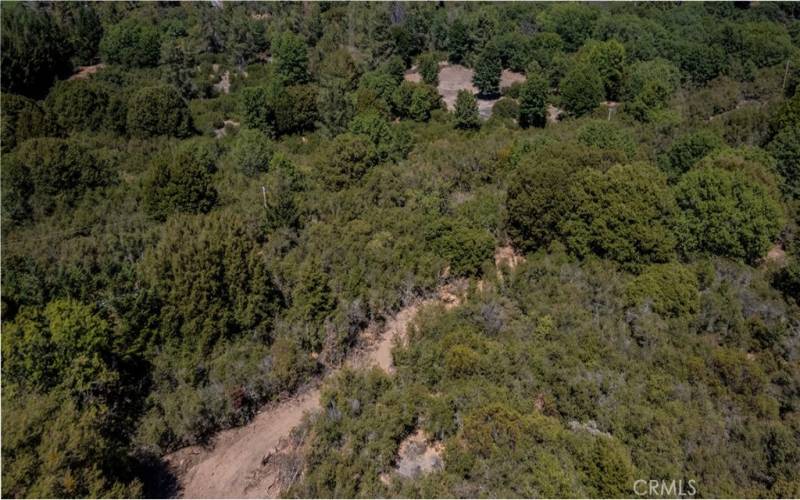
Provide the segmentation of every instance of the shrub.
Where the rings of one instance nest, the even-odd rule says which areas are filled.
[[[52,89],[45,102],[45,106],[50,115],[62,129],[72,132],[106,130],[117,133],[123,133],[126,125],[126,112],[125,105],[119,97],[102,85],[89,80],[61,81]]]
[[[193,130],[191,115],[187,104],[175,87],[164,85],[143,88],[132,95],[128,103],[127,116],[127,130],[133,137],[144,138],[162,135],[177,137],[186,137],[192,134]]]
[[[674,317],[689,316],[697,312],[699,307],[698,277],[686,266],[676,263],[649,265],[643,272],[629,283],[625,293],[629,303],[634,306],[650,300],[654,312],[662,315]]]
[[[496,102],[492,108],[492,117],[495,118],[519,121],[520,117],[520,105],[515,99],[507,97],[503,97]]]
[[[763,255],[777,236],[783,224],[783,214],[779,203],[770,196],[767,188],[758,183],[754,183],[742,172],[733,172],[716,168],[701,168],[686,173],[676,187],[676,198],[679,206],[683,212],[678,233],[683,252],[701,252],[741,259],[753,263]]]
[[[0,111],[2,115],[0,122],[2,129],[0,133],[3,154],[15,149],[16,145],[28,139],[56,134],[58,130],[36,101],[22,96],[3,93],[0,97]]]
[[[486,230],[473,228],[460,224],[437,223],[428,228],[426,235],[426,240],[431,242],[435,252],[449,263],[451,276],[471,276],[480,274],[482,264],[492,257],[495,245],[495,239]]]
[[[636,144],[632,136],[630,131],[621,127],[615,122],[594,120],[589,122],[580,128],[578,132],[578,141],[586,145],[608,150],[614,150],[621,151],[625,157],[631,160],[636,151]]]
[[[107,30],[100,44],[100,51],[105,61],[109,63],[136,68],[156,66],[159,62],[161,47],[160,34],[155,26],[143,20],[130,18],[112,26]]]
[[[195,146],[191,143],[160,154],[152,161],[144,182],[145,194],[145,206],[148,212],[153,218],[164,221],[172,212],[205,213],[211,210],[217,201],[217,193],[211,182],[211,175],[216,168],[210,158],[203,158],[191,149]]]
[[[500,88],[499,88],[502,70],[501,62],[499,56],[495,50],[485,49],[479,56],[475,66],[475,70],[472,82],[482,95],[487,96],[491,96],[499,94]]]
[[[274,154],[274,145],[267,135],[257,130],[248,129],[244,129],[237,134],[236,139],[229,154],[229,160],[235,167],[246,175],[251,176],[261,172],[267,172],[269,168],[270,162]]]
[[[289,31],[285,31],[274,40],[272,44],[272,52],[274,59],[277,75],[287,84],[300,84],[308,82],[308,63],[307,46],[303,40]]]
[[[367,171],[378,163],[380,158],[377,150],[368,136],[345,133],[336,137],[329,146],[329,151],[321,166],[321,173],[326,183],[335,188],[342,188],[360,179],[365,175]]]
[[[616,165],[604,173],[594,170],[586,170],[580,174],[571,190],[574,206],[561,226],[568,249],[581,258],[593,254],[632,266],[642,264],[668,261],[673,257],[676,244],[674,230],[677,212],[674,197],[666,182],[666,177],[654,167],[646,164]]]

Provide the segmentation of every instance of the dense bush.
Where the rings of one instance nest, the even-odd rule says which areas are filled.
[[[438,72],[439,74],[438,60],[435,54],[431,53],[427,53],[420,56],[417,64],[419,73],[422,78],[423,82],[429,85],[436,86],[438,85]]]
[[[2,93],[0,107],[2,115],[1,131],[2,143],[2,152],[7,153],[13,150],[17,144],[31,138],[53,135],[57,135],[57,129],[45,112],[36,101],[18,95]]]
[[[595,109],[603,99],[605,93],[603,80],[597,69],[592,64],[584,63],[575,66],[569,70],[560,83],[561,103],[565,109],[576,116],[580,116],[588,113]]]
[[[187,104],[177,90],[173,87],[165,85],[144,88],[133,94],[127,104],[127,132],[135,137],[144,138],[162,135],[177,137],[186,137],[192,134],[193,128],[191,115]]]
[[[529,74],[520,91],[519,102],[519,124],[524,128],[533,126],[542,127],[546,124],[547,116],[547,96],[548,88],[547,83],[539,74]]]
[[[232,166],[247,175],[255,175],[261,172],[268,172],[270,163],[275,152],[271,139],[263,133],[257,130],[246,129],[239,132],[228,156],[228,160]]]
[[[676,199],[683,213],[678,233],[681,247],[684,252],[704,252],[745,260],[752,263],[763,256],[778,234],[783,224],[782,208],[770,195],[766,187],[752,181],[742,172],[733,172],[715,168],[702,168],[687,173],[677,185]]]
[[[460,90],[457,96],[454,112],[455,124],[457,128],[466,129],[475,128],[480,126],[477,101],[470,91],[466,90]]]
[[[668,316],[684,317],[690,316],[699,310],[699,297],[697,277],[690,269],[680,264],[673,263],[671,264],[658,264],[649,266],[629,284],[626,290],[626,297],[632,305],[636,306],[642,303],[648,303],[656,313]]]
[[[697,132],[686,134],[681,136],[672,143],[662,163],[662,167],[672,178],[676,178],[687,171],[697,162],[711,152],[724,146],[724,141],[718,136],[710,131],[702,130]]]
[[[73,80],[59,83],[52,89],[45,102],[45,108],[52,118],[63,130],[72,132],[105,130],[115,133],[124,133],[126,124],[126,105],[119,97],[115,97],[109,89],[101,84],[86,80]]]
[[[594,254],[625,264],[634,265],[655,262],[666,262],[672,258],[677,243],[674,229],[676,222],[677,209],[673,195],[666,183],[666,177],[649,164],[616,165],[604,173],[589,169],[580,174],[570,192],[573,205],[561,227],[568,247],[575,254],[582,257]]]
[[[212,159],[192,151],[194,144],[190,143],[179,148],[161,153],[150,164],[145,181],[145,205],[149,214],[159,220],[165,220],[172,212],[206,213],[216,204],[217,192],[212,184],[211,175],[217,167]]]

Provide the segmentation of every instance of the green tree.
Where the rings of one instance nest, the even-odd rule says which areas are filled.
[[[450,26],[448,34],[448,41],[449,61],[455,64],[459,64],[463,63],[468,52],[470,52],[472,47],[472,42],[467,25],[459,18],[456,18]]]
[[[277,75],[287,84],[302,84],[308,82],[308,56],[306,43],[299,37],[288,31],[286,31],[276,37],[272,44],[272,52]]]
[[[526,82],[524,83],[520,92],[519,103],[519,125],[524,128],[533,127],[543,127],[546,125],[547,113],[547,103],[548,85],[546,80],[538,74],[529,73]]]
[[[100,44],[100,51],[105,61],[109,63],[116,64],[131,68],[136,68],[156,66],[159,62],[161,47],[161,39],[157,28],[144,21],[132,17],[112,26],[106,31]]]
[[[76,3],[64,2],[54,6],[57,10],[59,23],[70,45],[76,64],[89,65],[96,61],[100,42],[103,36],[103,28],[100,17],[93,5],[89,3]]]
[[[778,133],[768,145],[768,150],[777,161],[777,168],[778,172],[782,177],[785,193],[789,196],[795,199],[800,199],[800,129],[796,127],[786,127]]]
[[[429,85],[436,86],[438,85],[438,76],[439,70],[437,56],[433,53],[427,52],[429,53],[422,54],[418,59],[417,65],[420,76],[421,75],[423,82]]]
[[[578,64],[569,70],[560,83],[561,102],[564,108],[574,115],[580,116],[590,112],[596,108],[602,100],[605,92],[602,78],[596,68],[589,64]]]
[[[149,214],[157,220],[165,220],[172,212],[205,213],[211,210],[217,201],[217,192],[212,183],[211,175],[215,169],[215,164],[208,158],[193,150],[194,143],[189,143],[172,151],[161,152],[150,164],[145,180],[145,206]]]
[[[45,95],[53,82],[58,78],[67,76],[71,70],[69,59],[69,45],[63,33],[45,10],[35,5],[19,2],[5,5],[2,10],[2,55],[0,63],[3,67],[2,90],[8,92],[35,98]]]
[[[186,137],[192,134],[193,130],[191,115],[187,103],[175,88],[167,85],[158,85],[151,87],[146,87],[134,93],[128,101],[127,112],[127,130],[132,136],[142,138],[163,135],[178,137]]]
[[[616,165],[605,172],[588,169],[579,174],[570,192],[574,204],[561,228],[568,248],[580,258],[593,254],[632,266],[649,263],[669,261],[674,255],[677,240],[674,231],[677,221],[677,209],[674,197],[666,182],[666,177],[656,168],[647,164]]]
[[[367,136],[347,133],[338,135],[330,144],[328,153],[322,163],[321,172],[326,183],[330,186],[338,188],[344,187],[358,180],[365,175],[367,171],[379,162],[380,156],[375,146]]]
[[[593,24],[597,15],[597,11],[589,5],[573,3],[552,4],[537,16],[536,21],[542,26],[544,31],[557,33],[564,42],[566,50],[575,51],[591,36]]]
[[[462,129],[472,129],[480,126],[477,101],[470,91],[462,89],[458,93],[455,105],[454,113],[455,119],[455,127]]]
[[[676,199],[683,213],[678,232],[681,249],[687,253],[698,252],[730,257],[753,263],[762,257],[777,236],[783,225],[783,214],[780,204],[770,196],[766,187],[759,183],[754,183],[742,171],[730,171],[717,168],[701,168],[690,171],[682,177],[676,188]]]
[[[487,96],[491,96],[499,94],[502,69],[500,58],[496,50],[486,48],[479,56],[475,64],[475,70],[472,82],[482,95]]]
[[[588,42],[581,49],[577,57],[579,64],[584,64],[594,66],[602,78],[605,91],[605,97],[609,100],[619,100],[623,81],[623,77],[626,67],[626,51],[624,46],[619,42],[614,40],[603,42],[598,42],[594,41]]]

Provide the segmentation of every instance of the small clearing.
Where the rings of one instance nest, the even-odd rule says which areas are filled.
[[[437,89],[448,110],[453,111],[459,90],[467,90],[477,96],[478,91],[472,82],[474,70],[458,64],[451,64],[447,62],[439,62],[439,83]],[[504,69],[501,75],[500,89],[505,89],[516,83],[521,83],[526,80],[525,75]],[[479,115],[484,119],[488,119],[491,114],[493,106],[500,99],[499,97],[492,99],[478,98]],[[423,81],[415,65],[404,74],[404,80],[417,83]]]
[[[240,123],[229,119],[223,120],[223,127],[214,130],[215,139],[219,139],[227,135],[227,131],[232,128],[238,128],[240,125]]]
[[[442,457],[444,450],[444,446],[441,442],[431,440],[427,434],[422,430],[418,430],[400,444],[395,472],[399,475],[408,478],[415,478],[425,474],[443,469],[443,462]]]

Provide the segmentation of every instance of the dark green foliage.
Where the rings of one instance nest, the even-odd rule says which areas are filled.
[[[68,43],[63,33],[45,10],[36,5],[19,2],[6,4],[2,10],[2,65],[3,69],[2,88],[3,92],[9,92],[35,98],[44,96],[55,79],[68,75],[71,70],[69,59]]]
[[[531,127],[545,127],[547,116],[547,102],[548,86],[547,81],[538,74],[529,74],[525,83],[524,83],[520,92],[519,103],[519,125],[524,128]]]
[[[99,14],[91,3],[72,3],[66,2],[54,6],[58,9],[59,22],[70,45],[73,55],[77,64],[86,65],[92,64],[97,58],[100,43],[103,36],[103,28]]]
[[[164,135],[182,138],[191,135],[193,131],[191,115],[187,104],[178,91],[173,87],[165,85],[144,88],[133,94],[127,104],[127,130],[130,135],[141,138]]]
[[[17,222],[50,214],[57,207],[63,205],[69,206],[75,204],[82,195],[88,190],[109,184],[113,178],[106,165],[98,161],[89,149],[75,141],[51,138],[30,139],[21,145],[14,154],[5,158],[3,186],[4,190],[4,210],[10,219]]]
[[[570,193],[573,205],[562,225],[565,241],[571,252],[582,257],[594,254],[629,265],[669,261],[673,256],[677,241],[674,231],[676,223],[677,207],[672,193],[666,184],[666,177],[655,168],[647,164],[616,165],[604,173],[594,170],[583,171],[576,179]]]
[[[462,129],[467,129],[476,128],[480,126],[477,101],[470,91],[461,89],[458,93],[455,105],[454,114],[456,127]]]
[[[486,230],[474,228],[459,224],[437,224],[427,229],[425,237],[432,245],[436,254],[446,260],[449,266],[450,272],[453,276],[471,276],[480,274],[482,264],[491,259],[496,241]]]
[[[689,317],[699,310],[699,297],[697,277],[692,271],[685,266],[675,263],[650,265],[638,276],[631,281],[626,290],[626,296],[631,305],[638,306],[644,303],[649,305],[654,312],[662,315],[678,317]]]
[[[773,277],[773,286],[784,294],[787,298],[791,298],[800,304],[800,263],[796,260],[777,272]]]
[[[554,159],[540,161],[535,157],[521,163],[516,174],[509,186],[507,205],[509,231],[516,246],[527,251],[534,251],[542,247],[547,247],[551,241],[559,238],[560,223],[571,207],[572,199],[569,190],[573,175],[576,169],[562,160]]]
[[[711,152],[724,146],[724,142],[719,136],[708,130],[704,130],[684,135],[680,137],[671,145],[664,158],[662,163],[662,167],[673,179],[686,172],[697,162]]]
[[[109,88],[99,83],[87,80],[76,80],[60,82],[52,89],[45,102],[45,107],[47,111],[60,128],[70,132],[106,130],[115,133],[124,133],[126,124],[126,107],[124,102],[113,94]]]
[[[2,152],[7,153],[14,149],[17,144],[31,138],[52,135],[56,135],[57,130],[51,120],[41,108],[37,102],[22,96],[3,93],[0,97],[0,108],[2,115],[1,124],[2,130],[1,134]]]
[[[584,45],[577,57],[579,64],[584,64],[595,67],[603,80],[605,99],[614,101],[619,100],[623,81],[623,76],[626,65],[626,54],[625,47],[619,42],[615,40],[611,40],[606,42],[599,42],[591,41]]]
[[[206,213],[216,204],[217,192],[211,182],[211,175],[216,167],[213,159],[192,150],[195,145],[191,142],[176,149],[159,154],[151,163],[145,179],[145,205],[149,214],[157,220],[164,220],[173,212]]]
[[[392,160],[397,161],[405,158],[411,146],[410,139],[403,130],[398,127],[394,126],[383,116],[377,113],[371,112],[358,115],[350,122],[349,131],[352,133],[368,137],[373,145],[380,161]]]
[[[368,170],[380,161],[380,156],[375,146],[368,136],[346,133],[338,136],[332,141],[325,159],[320,167],[321,173],[327,184],[332,187],[344,187],[364,176]]]
[[[308,61],[307,48],[305,42],[291,32],[284,32],[273,40],[272,45],[272,52],[277,74],[286,84],[299,84],[306,83],[308,79]]]
[[[431,53],[425,53],[419,57],[417,65],[420,74],[424,83],[434,86],[438,86],[438,72],[439,74],[438,60],[435,54]]]
[[[100,51],[105,61],[109,63],[117,64],[132,68],[148,67],[158,65],[161,47],[161,39],[158,30],[151,24],[139,19],[130,18],[112,26],[106,31],[100,44]]]
[[[585,63],[573,66],[560,82],[561,103],[565,109],[576,116],[580,116],[590,112],[596,108],[603,99],[605,91],[602,77],[593,65]]]
[[[479,55],[475,65],[475,72],[473,78],[473,83],[482,95],[487,96],[497,95],[500,90],[500,83],[502,68],[499,53],[494,49],[486,49]]]
[[[623,158],[632,159],[636,150],[636,145],[632,131],[621,127],[615,123],[604,121],[590,121],[579,129],[578,134],[578,141],[584,144],[606,150],[610,150],[619,151]]]
[[[702,168],[686,173],[677,185],[676,198],[683,214],[678,232],[680,245],[684,252],[703,252],[740,259],[752,263],[763,256],[779,233],[783,223],[782,209],[763,185],[753,182],[742,172],[724,170],[717,168]]]
[[[556,5],[546,10],[537,16],[537,22],[543,26],[545,31],[554,32],[558,34],[564,42],[566,50],[575,51],[590,37],[592,30],[592,25],[597,14],[595,10],[591,9],[588,5],[580,4],[565,3]]]
[[[503,97],[496,102],[492,108],[492,118],[511,120],[518,123],[520,119],[520,104],[515,99],[507,97]]]

